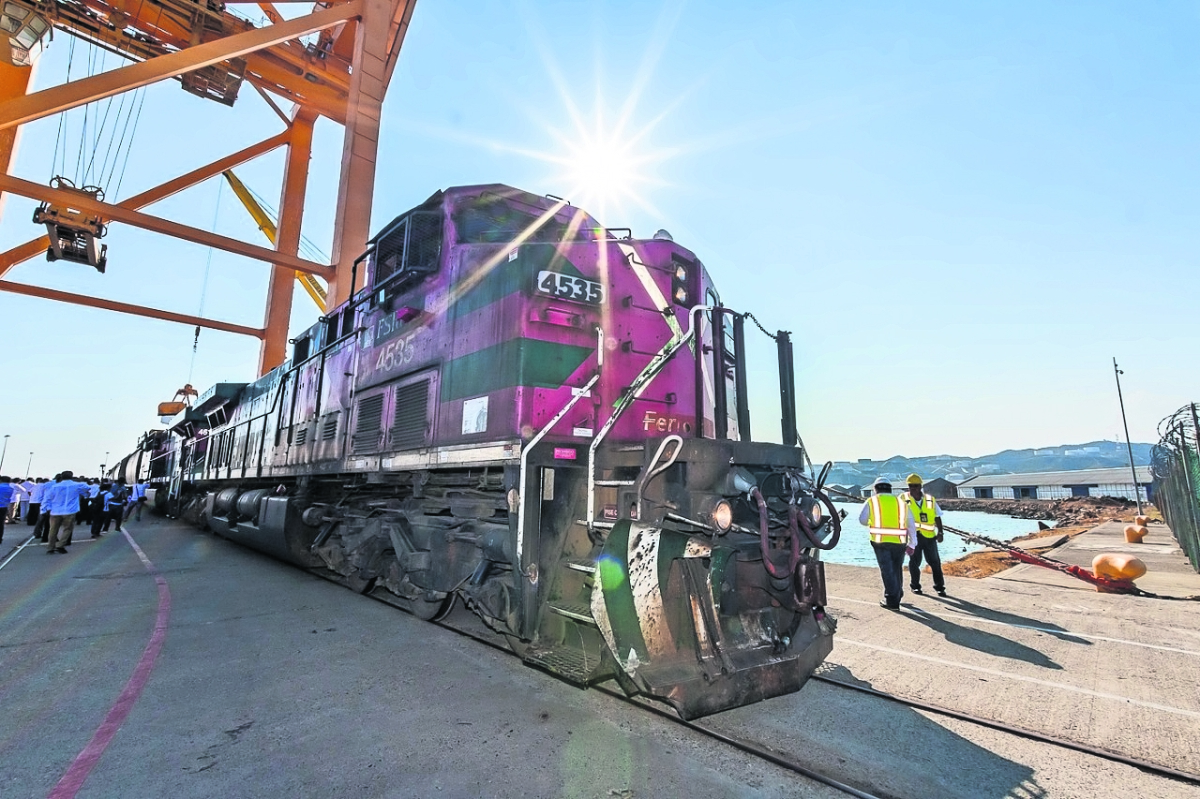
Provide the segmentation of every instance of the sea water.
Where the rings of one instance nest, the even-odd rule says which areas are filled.
[[[857,523],[862,504],[835,502],[835,507],[846,511],[847,516],[843,522],[841,539],[837,547],[832,550],[821,553],[821,560],[832,563],[875,566],[876,562],[866,527]],[[1003,540],[1038,531],[1038,520],[1016,519],[1003,515],[969,511],[943,511],[943,522],[949,526]],[[956,559],[967,553],[986,548],[975,544],[969,544],[952,533],[946,532],[943,543],[938,546],[943,563]],[[1044,520],[1048,526],[1054,526],[1052,522]]]

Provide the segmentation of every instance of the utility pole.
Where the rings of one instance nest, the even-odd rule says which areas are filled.
[[[1125,434],[1129,456],[1129,460],[1133,482],[1135,497],[1138,509],[1138,515],[1143,515],[1143,511],[1138,484],[1131,443],[1129,435],[1119,377],[1124,372],[1118,368],[1118,365],[1114,356],[1113,364]]]
[[[2,470],[4,460],[6,453],[8,440],[11,434],[5,434],[3,437],[3,448],[0,452],[0,470]]]
[[[34,452],[30,450],[29,457],[27,464],[27,468],[25,472],[25,477],[28,478],[31,476],[31,467],[32,459]]]

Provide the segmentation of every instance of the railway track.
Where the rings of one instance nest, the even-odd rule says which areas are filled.
[[[861,693],[875,698],[999,731],[1018,737],[1077,752],[1136,768],[1146,773],[1167,778],[1200,787],[1200,775],[1184,772],[1164,765],[1010,725],[925,702],[819,675],[814,675],[811,679],[832,686]],[[671,709],[648,700],[628,697],[622,691],[608,684],[592,685],[591,690],[597,691],[754,757],[859,799],[908,799],[888,793],[875,793],[847,784],[812,765],[803,763],[755,742],[728,735],[703,723],[683,720]],[[440,627],[511,656],[512,650],[485,628],[474,630],[450,622],[455,614],[449,611],[442,619],[432,622]],[[392,606],[384,596],[365,593],[367,597]],[[330,575],[313,571],[317,575],[335,582]]]
[[[1200,775],[1185,772],[1163,765],[1080,743],[969,714],[934,704],[902,697],[865,686],[861,686],[820,675],[813,675],[812,680],[876,697],[911,708],[941,715],[1007,733],[1022,738],[1048,744],[1134,767],[1145,772],[1200,786]]]
[[[933,704],[815,674],[811,679],[834,687],[858,692],[878,699],[999,731],[1021,738],[1085,754],[1136,768],[1146,773],[1167,778],[1200,787],[1200,775],[1182,771],[1164,765],[1018,727]],[[755,742],[728,735],[701,722],[690,722],[682,719],[672,710],[653,701],[625,696],[624,692],[605,683],[590,687],[617,700],[634,706],[769,763],[860,799],[905,799],[889,793],[878,794],[848,784],[819,770],[816,766],[804,763]],[[434,623],[443,628],[510,655],[512,651],[502,643],[487,636],[444,620]],[[386,604],[386,599],[371,597]]]

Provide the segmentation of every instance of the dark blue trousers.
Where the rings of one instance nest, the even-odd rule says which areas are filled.
[[[905,544],[893,543],[879,543],[871,542],[883,580],[885,600],[889,605],[898,606],[903,593],[903,568],[906,549]]]

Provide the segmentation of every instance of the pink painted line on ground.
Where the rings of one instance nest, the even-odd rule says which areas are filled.
[[[165,579],[129,534],[123,529],[122,533],[156,583],[158,591],[158,608],[152,635],[126,685],[87,745],[81,750],[62,777],[49,794],[47,799],[72,799],[81,788],[103,753],[126,719],[147,683],[165,639],[170,612],[171,600],[170,593]]]

